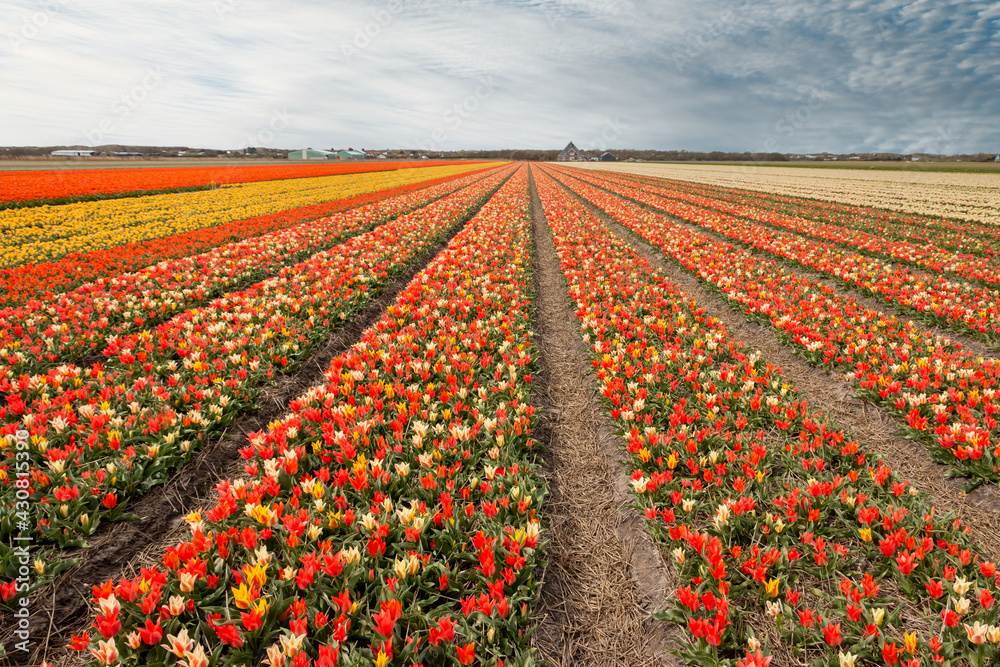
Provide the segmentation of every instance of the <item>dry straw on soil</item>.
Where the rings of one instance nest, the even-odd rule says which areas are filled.
[[[981,486],[970,494],[962,493],[962,480],[944,477],[947,467],[932,462],[922,445],[897,435],[902,424],[875,407],[854,397],[852,388],[847,379],[811,367],[780,341],[773,330],[745,320],[739,313],[735,313],[722,298],[701,285],[697,279],[672,263],[629,230],[601,214],[602,219],[614,232],[628,242],[655,266],[668,276],[712,316],[724,323],[732,337],[760,351],[767,360],[781,367],[785,376],[794,384],[809,404],[821,408],[878,455],[885,459],[900,478],[909,480],[919,491],[928,493],[938,514],[954,512],[972,527],[974,537],[984,558],[993,561],[1000,561],[1000,489],[994,486]]]
[[[333,359],[359,340],[364,330],[380,318],[402,289],[446,246],[448,242],[465,224],[456,227],[442,240],[421,254],[404,274],[387,287],[342,327],[334,332],[293,374],[279,377],[274,385],[264,388],[258,401],[260,409],[243,414],[186,465],[176,472],[166,485],[152,490],[131,508],[130,513],[142,517],[140,521],[104,524],[89,541],[90,547],[68,555],[82,560],[32,597],[33,620],[32,636],[45,637],[30,658],[33,665],[47,659],[55,667],[66,667],[79,664],[78,654],[66,648],[71,636],[87,629],[91,619],[91,586],[112,579],[117,582],[122,576],[135,577],[141,569],[157,563],[167,546],[177,543],[189,531],[183,516],[198,508],[210,506],[215,496],[214,487],[219,480],[242,475],[243,464],[237,449],[246,446],[248,433],[267,429],[268,424],[286,413],[289,402],[323,380],[323,374]],[[0,636],[9,647],[12,628],[3,623],[0,627]]]
[[[854,169],[819,169],[779,167],[710,165],[581,163],[575,166],[603,169],[692,182],[876,207],[898,211],[957,218],[1000,224],[1000,176],[990,173],[919,172]]]
[[[632,666],[680,664],[667,652],[674,629],[651,618],[651,612],[670,603],[665,600],[677,584],[644,528],[644,517],[628,506],[627,477],[616,459],[619,438],[613,435],[607,418],[599,410],[593,380],[587,373],[586,354],[569,301],[552,240],[537,195],[533,192],[538,330],[543,370],[537,398],[543,409],[543,421],[537,435],[545,447],[546,473],[552,491],[545,507],[547,568],[544,573],[541,600],[536,612],[541,620],[533,638],[540,657],[557,666],[582,665]]]
[[[764,358],[782,368],[784,374],[810,404],[821,408],[879,456],[885,459],[900,478],[909,480],[919,491],[926,493],[937,514],[954,513],[972,528],[972,536],[983,558],[992,561],[1000,561],[1000,490],[992,486],[982,486],[969,495],[961,491],[962,481],[945,477],[946,467],[932,462],[921,445],[896,435],[902,425],[878,409],[854,397],[847,379],[825,373],[810,366],[782,343],[772,329],[745,320],[741,313],[734,312],[722,298],[699,283],[698,279],[684,271],[634,233],[591,206],[591,210],[617,235],[675,283],[704,309],[709,316],[717,318],[727,329],[731,337],[762,353]],[[789,647],[781,642],[773,620],[761,612],[742,619],[761,638],[766,637],[778,664],[797,664]]]

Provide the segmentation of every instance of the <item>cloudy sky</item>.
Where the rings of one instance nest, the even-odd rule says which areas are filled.
[[[181,145],[234,149],[248,146],[340,148],[419,147],[444,150],[468,148],[560,148],[573,139],[581,148],[638,148],[799,152],[830,150],[956,153],[1000,150],[1000,3],[986,0],[699,0],[190,0],[143,0],[134,4],[104,0],[7,0],[0,21],[0,145],[104,144]]]

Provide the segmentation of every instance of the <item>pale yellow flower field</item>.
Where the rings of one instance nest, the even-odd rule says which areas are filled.
[[[218,189],[153,195],[6,210],[0,211],[0,231],[5,243],[0,249],[0,268],[57,259],[73,252],[99,250],[195,230],[314,204],[484,168],[490,163],[475,163],[252,182],[227,185]]]

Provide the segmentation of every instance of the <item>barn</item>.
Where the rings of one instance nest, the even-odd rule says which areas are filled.
[[[600,157],[600,161],[607,161],[609,162],[614,161],[618,161],[618,159],[615,155],[610,152],[604,152]]]
[[[332,159],[337,159],[337,154],[333,152],[309,148],[290,152],[286,158],[290,160],[309,160]]]
[[[557,155],[557,161],[583,161],[586,159],[582,152],[576,147],[572,141]]]
[[[365,152],[352,149],[348,149],[337,152],[337,158],[342,160],[349,159],[358,159],[363,160],[367,158],[367,156]]]

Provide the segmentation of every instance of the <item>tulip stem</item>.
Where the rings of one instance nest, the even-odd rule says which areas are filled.
[[[945,619],[947,614],[948,609],[950,608],[951,599],[950,596],[947,602],[946,601],[946,606],[943,614],[942,615],[942,621],[941,628],[939,632],[939,636],[943,637],[946,627],[946,623]]]

